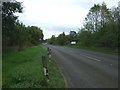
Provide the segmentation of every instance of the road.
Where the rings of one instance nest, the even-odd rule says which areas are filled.
[[[118,56],[116,55],[109,54],[97,52],[84,50],[75,48],[64,47],[58,46],[48,45],[46,46],[51,48],[53,53],[52,54],[61,70],[67,82],[67,87],[70,88],[118,88]]]

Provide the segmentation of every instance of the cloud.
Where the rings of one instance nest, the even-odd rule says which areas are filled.
[[[89,11],[83,8],[79,8],[65,7],[37,7],[37,4],[36,7],[34,7],[30,5],[31,6],[26,7],[26,10],[24,16],[23,14],[23,19],[24,17],[27,21],[32,22],[37,22],[35,21],[40,22],[47,22],[51,23],[66,24],[71,24],[69,25],[73,24],[71,25],[76,24],[74,25],[79,24],[80,24],[81,21],[83,21],[85,16],[88,12]]]
[[[24,24],[29,25],[35,25],[42,28],[44,33],[45,39],[51,37],[51,35],[56,34],[56,36],[63,31],[67,33],[71,30],[77,30],[77,28],[80,28],[83,24],[84,19],[86,16],[90,8],[91,7],[95,4],[104,2],[100,0],[16,0],[18,1],[22,1],[23,3],[24,9],[24,13],[22,14],[16,14],[19,15],[19,20],[23,22]],[[116,5],[118,1],[116,0],[104,0],[107,4],[112,6]]]

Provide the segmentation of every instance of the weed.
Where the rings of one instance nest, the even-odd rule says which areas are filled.
[[[47,55],[47,51],[45,47],[41,46],[35,46],[33,47],[27,48],[21,51],[10,54],[8,54],[4,57],[3,58],[2,66],[3,72],[3,88],[52,88],[65,87],[63,78],[60,74],[59,69],[58,70],[56,63],[55,65],[55,61],[53,61],[49,63],[47,58],[47,62],[49,70],[50,78],[50,82],[47,82],[47,80],[44,75],[43,72],[42,60],[41,59],[42,55],[45,55],[48,59]],[[59,84],[58,82],[59,79]]]

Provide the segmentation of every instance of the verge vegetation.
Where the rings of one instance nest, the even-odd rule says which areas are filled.
[[[44,75],[42,62],[41,57],[42,59],[42,55],[46,55],[47,57],[47,49],[43,46],[34,46],[25,49],[18,52],[12,52],[7,54],[3,56],[2,67],[2,75],[3,73],[2,80],[2,87],[5,88],[64,88],[65,86],[65,84],[62,75],[61,75],[56,63],[52,60],[51,62],[48,62],[48,56],[47,58],[47,62],[48,66],[49,74],[50,81],[48,83],[46,77]]]

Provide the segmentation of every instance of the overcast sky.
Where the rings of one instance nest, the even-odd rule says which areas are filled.
[[[40,27],[43,30],[44,38],[45,39],[49,38],[53,35],[58,36],[60,33],[65,32],[65,34],[67,34],[72,30],[78,31],[78,28],[81,28],[83,24],[85,18],[90,8],[95,4],[100,4],[104,1],[101,0],[16,0],[18,1],[22,1],[23,3],[24,8],[24,12],[21,14],[16,14],[19,15],[19,20],[25,24],[25,25],[29,25],[32,26],[32,25]],[[118,1],[120,0],[104,0],[105,4],[106,3],[109,8],[113,6],[118,6]]]

